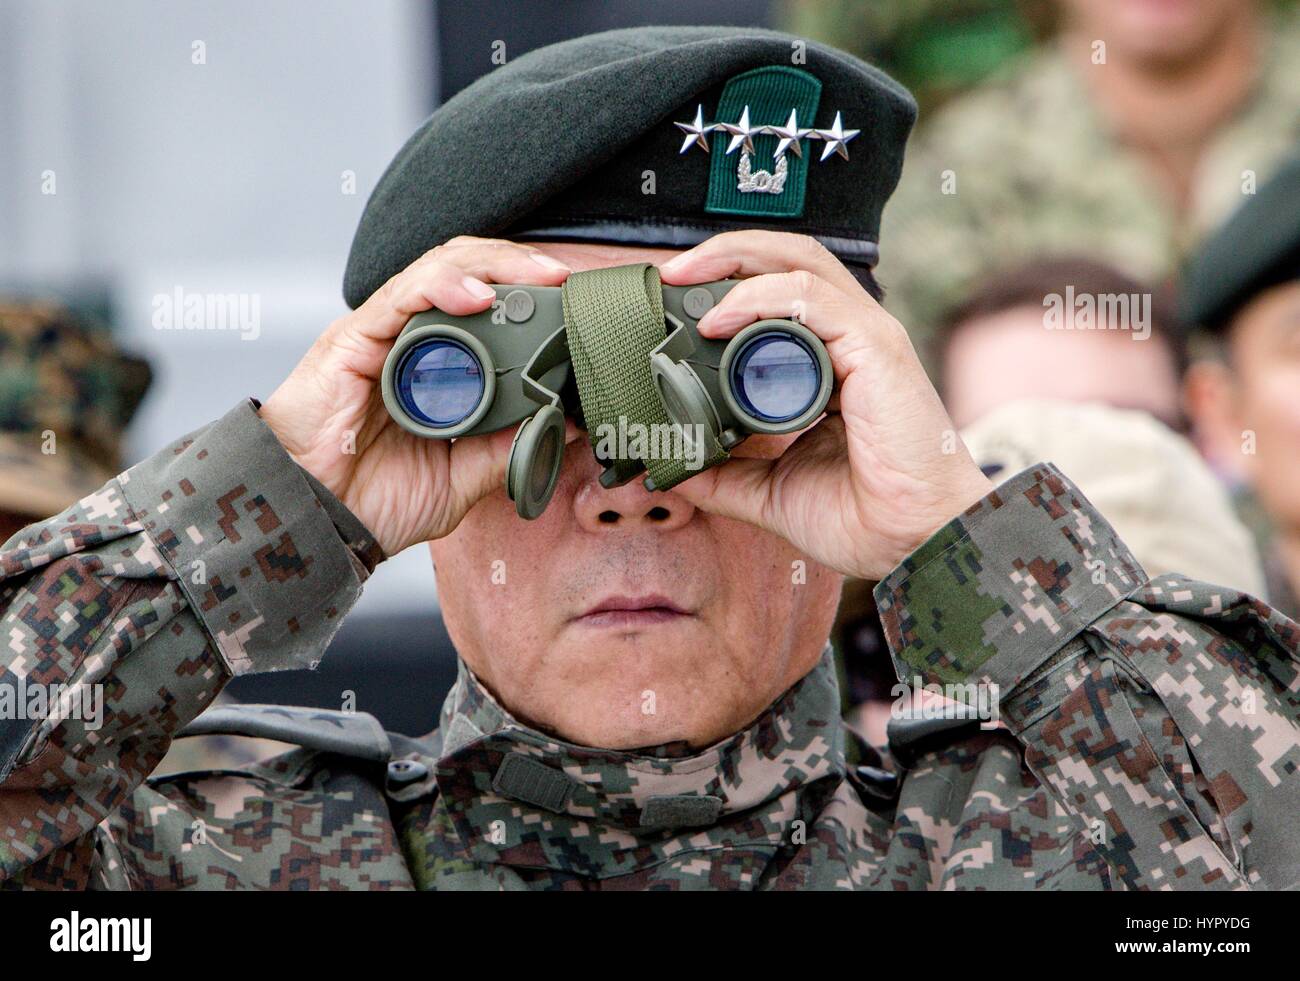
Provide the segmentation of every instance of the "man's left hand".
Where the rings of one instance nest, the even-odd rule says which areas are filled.
[[[664,264],[660,270],[664,283],[686,286],[730,277],[745,278],[697,324],[701,335],[725,340],[753,321],[769,318],[797,319],[823,340],[831,359],[838,388],[827,414],[772,460],[738,456],[677,486],[674,491],[706,511],[750,522],[784,537],[809,557],[844,574],[879,581],[933,533],[991,491],[994,487],[975,465],[928,378],[903,327],[880,306],[832,254],[812,238],[791,233],[742,231],[720,234]]]

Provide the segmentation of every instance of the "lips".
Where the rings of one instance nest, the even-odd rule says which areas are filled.
[[[602,600],[575,618],[573,622],[584,626],[633,627],[666,623],[692,616],[691,612],[663,595],[654,594],[634,597],[624,596],[612,596]]]

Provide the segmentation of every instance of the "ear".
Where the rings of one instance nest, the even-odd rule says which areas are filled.
[[[1231,369],[1218,360],[1199,360],[1189,366],[1184,376],[1183,387],[1184,410],[1191,421],[1194,439],[1203,454],[1217,471],[1238,478],[1247,477],[1242,450],[1242,423],[1237,402],[1237,385]]]

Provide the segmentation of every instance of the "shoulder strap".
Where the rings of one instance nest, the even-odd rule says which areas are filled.
[[[598,449],[606,432],[618,432],[620,426],[645,427],[643,432],[667,432],[671,422],[657,391],[650,366],[650,353],[665,340],[665,318],[661,285],[657,268],[647,263],[582,271],[569,276],[561,290],[566,337],[586,427],[593,450]],[[657,489],[666,490],[695,474],[684,461],[651,454],[645,458],[619,458],[600,461],[613,467],[615,482],[624,483],[646,469]],[[727,459],[727,453],[714,439],[702,467],[711,466]]]
[[[387,762],[393,753],[389,737],[375,717],[367,713],[289,706],[257,704],[233,704],[214,707],[205,712],[178,733],[176,738],[217,734],[252,736],[287,742],[307,748],[375,762]]]

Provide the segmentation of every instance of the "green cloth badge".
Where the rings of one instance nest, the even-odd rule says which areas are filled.
[[[712,133],[709,187],[705,210],[710,212],[761,217],[801,217],[804,209],[807,175],[812,149],[805,140],[794,139],[779,159],[775,154],[781,139],[772,133],[753,134],[753,128],[765,126],[786,127],[794,111],[796,130],[805,130],[813,126],[821,95],[821,82],[808,72],[785,66],[756,68],[728,80],[712,118],[717,122],[739,128],[741,132],[716,129]],[[747,125],[750,134],[747,140],[743,129]]]

